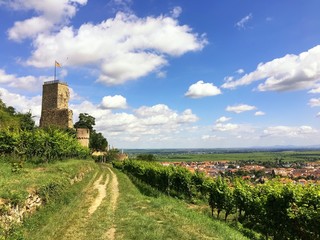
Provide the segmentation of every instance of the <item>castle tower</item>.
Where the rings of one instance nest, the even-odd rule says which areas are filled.
[[[76,136],[80,144],[84,147],[89,147],[90,131],[88,128],[77,128],[76,131]]]
[[[72,110],[68,109],[68,103],[70,95],[67,83],[57,80],[52,81],[44,82],[43,86],[42,103],[42,109],[40,121],[40,127],[56,126],[63,128],[73,128],[73,123],[72,119],[73,115]]]

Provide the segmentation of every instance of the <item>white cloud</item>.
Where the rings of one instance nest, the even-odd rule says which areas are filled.
[[[251,12],[250,14],[244,17],[234,25],[239,29],[245,29],[247,24],[248,24],[248,23],[252,18],[253,16]]]
[[[77,100],[82,100],[82,97],[77,94],[73,89],[73,87],[72,89],[69,85],[70,100],[70,101]]]
[[[101,68],[102,72],[97,82],[105,83],[111,85],[121,84],[125,82],[130,80],[134,80],[140,77],[142,77],[153,71],[159,67],[166,64],[166,60],[162,57],[158,55],[150,53],[124,53],[126,54],[121,54],[116,57],[111,61],[107,63],[102,64]]]
[[[221,123],[226,122],[230,120],[231,120],[231,118],[223,116],[219,118],[216,120],[216,123]]]
[[[232,76],[226,76],[224,79],[224,81],[228,83],[228,82],[232,82],[234,79],[234,77]]]
[[[214,125],[213,130],[216,131],[223,131],[221,132],[227,131],[231,131],[235,130],[239,128],[239,125],[238,124],[226,123],[228,124],[218,123]]]
[[[174,125],[178,124],[191,123],[198,121],[198,117],[192,113],[191,109],[187,109],[179,115],[178,113],[172,110],[166,105],[162,104],[158,104],[151,107],[143,106],[135,110],[135,114],[141,119],[142,119],[143,123],[147,125],[152,125],[167,124],[169,123]]]
[[[126,98],[120,95],[116,95],[114,96],[107,96],[103,97],[101,104],[101,107],[105,109],[123,109],[127,108],[127,105]]]
[[[227,82],[222,85],[223,88],[229,88],[233,89],[239,86],[248,85],[254,82],[263,80],[264,82],[258,85],[258,91],[284,91],[308,89],[316,87],[320,82],[320,63],[318,60],[320,57],[320,45],[317,46],[299,54],[300,55],[289,54],[281,58],[278,58],[266,63],[260,63],[255,71],[251,72],[236,80]]]
[[[291,127],[289,126],[276,126],[272,127],[269,127],[263,131],[263,137],[302,137],[309,134],[317,133],[317,130],[314,129],[310,126]]]
[[[25,38],[28,38],[32,37],[41,32],[44,32],[49,29],[53,27],[53,23],[42,17],[33,17],[31,18],[23,21],[19,21],[15,22],[13,27],[8,31],[9,39],[11,39],[16,41],[20,41]]]
[[[91,67],[97,65],[100,71],[99,81],[107,85],[121,84],[127,81],[136,79],[152,72],[158,72],[162,67],[166,65],[168,56],[176,57],[191,51],[199,51],[207,44],[207,40],[205,36],[200,36],[192,31],[190,27],[186,25],[179,25],[177,20],[166,16],[139,18],[132,14],[120,12],[113,19],[109,19],[96,25],[89,23],[81,25],[79,29],[74,29],[71,27],[63,27],[60,31],[49,33],[39,35],[33,42],[34,50],[31,57],[27,60],[27,64],[37,67],[50,67],[58,55],[60,59],[68,59],[67,65],[78,66],[87,65]]]
[[[182,112],[182,113],[178,118],[177,122],[180,123],[192,123],[197,121],[200,119],[194,114],[193,114],[191,109],[186,109],[186,110]]]
[[[201,139],[205,141],[214,140],[220,140],[224,138],[220,137],[219,137],[215,135],[205,135],[201,136]]]
[[[320,88],[319,84],[316,84],[313,89],[312,89],[309,91],[307,92],[310,93],[316,94],[320,93]]]
[[[320,117],[320,113],[319,111],[316,115],[316,117]]]
[[[39,16],[32,17],[24,20],[15,22],[13,27],[8,30],[9,38],[16,41],[20,41],[26,38],[34,37],[41,33],[44,33],[53,29],[61,24],[69,22],[67,21],[74,16],[77,10],[78,5],[85,5],[87,2],[87,0],[44,0],[40,1],[32,0],[13,0],[5,4],[13,10],[20,11],[32,11],[36,12]]]
[[[103,133],[106,137],[112,141],[119,141],[127,143],[130,142],[129,139],[139,139],[139,141],[146,144],[150,144],[150,138],[162,137],[160,139],[173,138],[182,133],[191,132],[195,131],[191,124],[198,120],[197,116],[193,114],[191,110],[187,109],[181,113],[178,112],[171,109],[166,105],[162,104],[151,106],[143,106],[135,110],[131,113],[124,112],[114,113],[108,109],[103,109],[96,106],[89,102],[84,102],[79,105],[74,104],[70,106],[74,112],[74,116],[78,116],[82,112],[86,112],[96,118],[96,124],[95,128],[99,131]]]
[[[254,106],[243,104],[238,104],[240,105],[228,106],[227,105],[226,111],[238,113],[241,113],[247,111],[255,110],[257,108]]]
[[[212,131],[213,131],[217,134],[216,139],[223,140],[223,145],[221,146],[230,146],[230,143],[234,141],[237,142],[238,146],[242,145],[243,142],[239,141],[235,140],[238,139],[241,135],[241,139],[245,139],[246,141],[251,142],[255,140],[255,139],[259,139],[257,135],[256,134],[256,127],[246,124],[226,123],[217,122],[212,126]]]
[[[143,117],[147,117],[157,115],[167,115],[168,117],[173,114],[172,110],[166,105],[162,104],[158,104],[151,107],[145,106],[143,106],[141,107],[136,110],[135,109],[135,113],[139,116]],[[178,116],[177,115],[175,112],[174,117]]]
[[[30,75],[26,76],[18,77],[16,75],[12,74],[7,74],[4,69],[0,69],[0,83],[1,85],[5,85],[7,87],[30,91],[36,91],[41,88],[42,85],[44,81],[48,81],[52,79],[53,78],[45,76],[35,77]]]
[[[207,140],[211,138],[211,136],[209,135],[203,135],[202,138],[202,140]]]
[[[237,72],[235,73],[242,74],[245,72],[244,69],[239,69],[236,71]]]
[[[25,113],[31,111],[32,115],[35,117],[34,121],[38,122],[41,114],[41,104],[42,98],[40,95],[32,97],[28,97],[18,94],[9,92],[7,89],[1,88],[0,89],[0,97],[3,102],[8,106],[13,106],[16,110],[17,112],[21,112]]]
[[[133,11],[131,9],[132,2],[133,4],[132,0],[110,0],[108,4],[107,3],[108,8],[111,8],[114,13],[119,11],[128,12],[128,13]]]
[[[221,93],[220,89],[215,86],[211,83],[203,83],[205,82],[201,80],[196,83],[191,85],[188,90],[185,94],[185,96],[192,98],[200,98],[209,96],[213,96],[221,94]]]
[[[310,105],[312,107],[316,107],[320,106],[320,98],[312,98],[311,100],[310,98],[308,105]]]
[[[257,113],[256,111],[254,115],[257,116],[261,116],[265,115],[265,112],[261,111],[257,111]]]
[[[174,18],[178,18],[182,12],[182,8],[178,6],[176,6],[176,8],[175,6],[171,12],[171,16]]]
[[[179,113],[171,109],[167,105],[161,104],[155,105],[150,107],[144,106],[134,110],[133,113],[128,113],[124,112],[114,113],[108,109],[104,109],[89,102],[85,101],[80,104],[73,104],[69,106],[74,111],[74,121],[77,121],[78,113],[85,112],[96,118],[96,127],[97,131],[102,132],[106,137],[112,141],[120,141],[128,142],[129,139],[138,139],[142,142],[150,138],[154,138],[159,136],[163,139],[170,137],[178,136],[180,133],[193,132],[193,128],[189,125],[198,120],[197,116],[193,114],[191,110],[187,109],[181,113]]]
[[[166,78],[167,74],[167,72],[165,71],[160,71],[156,73],[157,78]]]

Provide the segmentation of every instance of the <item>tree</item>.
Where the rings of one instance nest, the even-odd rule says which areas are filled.
[[[96,130],[92,128],[95,124],[95,118],[92,116],[86,113],[80,113],[79,116],[79,121],[74,124],[74,127],[77,128],[86,128],[90,130],[89,148],[93,150],[94,151],[105,151],[108,145],[107,139],[100,133],[96,132]]]
[[[30,111],[27,113],[18,113],[17,116],[19,118],[20,122],[20,128],[23,130],[33,130],[35,127],[35,120],[34,122],[33,117]]]
[[[156,157],[152,154],[140,154],[139,155],[138,154],[136,158],[137,160],[150,161],[155,161],[156,159]]]
[[[108,145],[107,139],[101,134],[103,133],[98,133],[94,130],[92,130],[90,134],[89,144],[89,148],[93,149],[95,151],[105,151]]]
[[[0,109],[5,109],[6,108],[6,104],[1,100],[3,99],[0,99]],[[1,97],[1,93],[0,95]]]
[[[90,115],[86,113],[80,113],[79,116],[79,121],[74,124],[74,127],[77,128],[86,128],[90,129],[91,132],[93,128],[93,127],[95,124],[95,118]]]
[[[16,114],[16,111],[14,107],[10,106],[6,108],[6,110],[11,116],[12,114],[12,116]]]
[[[106,162],[111,162],[118,159],[119,154],[119,150],[117,149],[110,149],[106,154],[105,156]]]

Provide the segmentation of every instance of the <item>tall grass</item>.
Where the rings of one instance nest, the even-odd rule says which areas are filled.
[[[35,239],[40,240],[59,239],[63,239],[62,237],[66,229],[72,226],[74,219],[80,218],[86,212],[86,208],[80,207],[84,200],[85,194],[83,190],[92,183],[95,172],[90,172],[92,173],[87,174],[84,179],[80,182],[72,186],[59,197],[53,201],[52,201],[29,218],[23,224],[21,232],[23,233],[24,239]]]
[[[139,190],[126,175],[114,169],[117,174],[119,181],[120,192],[123,193],[119,200],[118,210],[116,211],[117,235],[117,239],[188,239],[240,239],[247,239],[238,232],[220,221],[214,220],[208,216],[190,208],[190,205],[180,200],[168,197],[157,192],[152,192],[152,190],[145,186],[139,186]],[[147,193],[147,195],[140,193]]]
[[[51,183],[55,183],[59,182],[68,184],[68,181],[73,178],[78,174],[84,170],[96,167],[93,161],[83,160],[69,160],[71,161],[57,162],[53,164],[49,164],[35,165],[27,164],[18,172],[12,172],[12,165],[8,163],[0,161],[0,197],[10,202],[13,202],[18,204],[22,204],[30,192],[39,192],[39,190]]]

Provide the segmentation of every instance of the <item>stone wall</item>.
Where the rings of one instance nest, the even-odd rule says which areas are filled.
[[[22,224],[24,217],[31,214],[44,204],[44,202],[41,198],[37,193],[30,193],[24,202],[24,203],[19,205],[13,204],[4,199],[0,199],[0,229],[4,229],[6,231],[10,231],[11,226],[17,224]],[[79,173],[73,178],[69,180],[71,186],[72,185],[78,182],[82,181],[85,175],[93,169],[89,168]]]
[[[55,126],[65,128],[71,128],[73,127],[73,123],[72,118],[73,118],[73,114],[72,110],[68,109],[51,109],[47,110],[42,110],[42,112],[40,120],[40,127],[44,127]]]
[[[70,96],[69,89],[67,84],[58,80],[55,81],[47,82],[46,81],[43,85],[43,90],[42,109],[48,110],[46,109],[63,109],[68,108],[68,103]]]
[[[16,205],[14,205],[10,203],[6,203],[3,200],[1,205],[0,203],[1,210],[2,208],[2,212],[0,215],[0,227],[6,230],[8,230],[12,224],[17,224],[22,223],[24,217],[28,214],[32,213],[39,207],[43,204],[43,202],[39,195],[32,193],[31,195],[30,193],[22,206]]]

